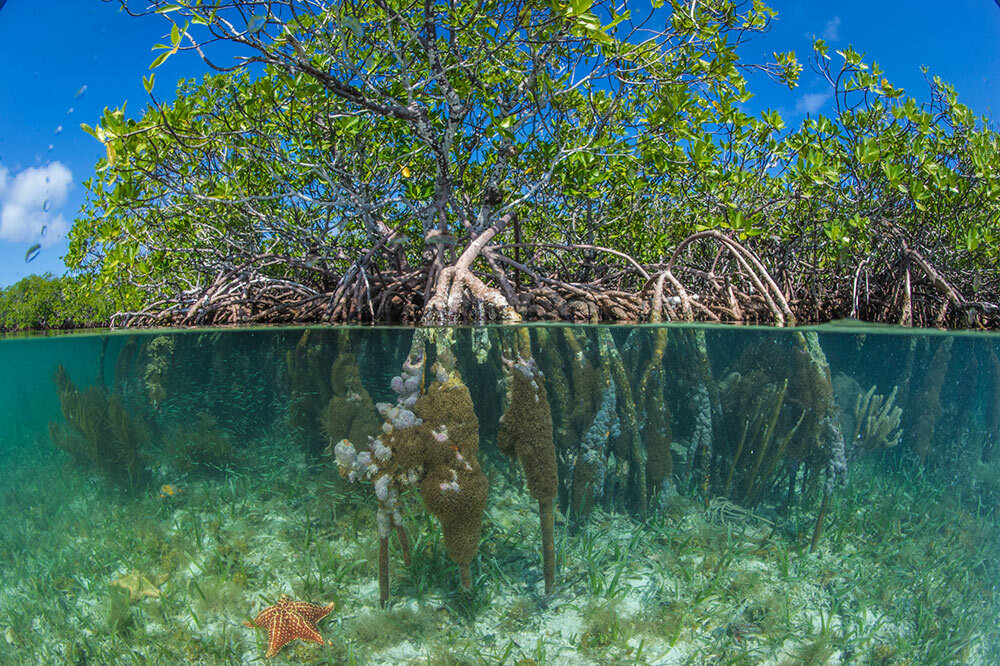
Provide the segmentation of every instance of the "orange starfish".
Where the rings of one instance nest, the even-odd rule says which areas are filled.
[[[317,629],[316,624],[333,610],[334,603],[323,606],[292,600],[283,594],[277,603],[262,610],[252,622],[243,623],[250,628],[256,626],[266,629],[269,636],[268,650],[264,657],[270,658],[276,655],[284,645],[295,639],[311,640],[322,645],[324,641]]]

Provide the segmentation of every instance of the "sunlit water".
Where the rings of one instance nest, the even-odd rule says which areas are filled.
[[[996,589],[1000,568],[997,511],[1000,506],[1000,338],[984,335],[919,334],[849,327],[790,330],[735,328],[537,326],[477,329],[340,328],[162,332],[0,340],[0,663],[262,663],[270,647],[268,629],[244,625],[283,596],[334,609],[314,625],[324,644],[299,637],[278,648],[276,663],[822,664],[999,663]]]

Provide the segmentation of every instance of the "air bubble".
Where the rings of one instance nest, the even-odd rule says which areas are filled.
[[[78,99],[84,95],[86,93],[87,89],[87,85],[85,83],[76,93],[74,96],[74,99]]]
[[[55,129],[54,134],[58,135],[59,134],[63,131],[63,127],[64,126],[60,125]]]
[[[41,248],[41,244],[35,243],[28,249],[25,255],[25,262],[29,263],[35,259],[39,255]]]
[[[40,231],[40,235],[43,239],[44,238],[47,232],[47,225],[43,225]]]
[[[46,200],[43,204],[43,211],[48,212],[51,208],[51,202],[50,200]]]

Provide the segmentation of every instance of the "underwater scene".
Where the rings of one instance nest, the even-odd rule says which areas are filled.
[[[539,325],[467,328],[319,328],[159,331],[0,339],[0,664],[874,664],[1000,664],[1000,336],[843,327],[792,329],[679,326]]]

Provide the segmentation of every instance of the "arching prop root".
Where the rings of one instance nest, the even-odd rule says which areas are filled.
[[[750,303],[750,297],[739,292],[729,277],[717,275],[712,271],[700,274],[708,284],[724,292],[726,305],[717,305],[711,309],[696,296],[691,294],[675,276],[674,271],[678,259],[685,248],[696,241],[703,239],[713,239],[733,257],[742,274],[746,278],[763,301],[774,322],[779,326],[794,325],[795,319],[784,294],[770,275],[757,255],[733,239],[715,230],[707,230],[692,234],[679,243],[675,249],[665,269],[648,282],[642,291],[651,298],[650,320],[659,321],[665,311],[672,320],[677,318],[677,307],[686,321],[693,321],[696,308],[709,319],[720,320],[716,311],[723,312],[731,321],[743,321],[746,317],[740,299]],[[669,298],[664,297],[666,282],[670,285],[675,294]]]
[[[900,316],[897,323],[904,326],[912,326],[914,313],[913,298],[913,278],[910,266],[917,266],[936,291],[941,300],[937,313],[933,321],[933,326],[942,327],[949,319],[949,313],[963,316],[964,320],[959,324],[971,327],[975,326],[980,313],[994,317],[1000,314],[1000,307],[995,303],[966,300],[958,290],[917,250],[909,247],[904,238],[898,237],[902,250],[902,276],[901,283],[897,288],[898,299],[902,301]]]
[[[397,244],[409,219],[369,237],[368,249],[330,244],[320,248],[288,249],[287,254],[247,251],[234,255],[205,254],[193,260],[194,276],[135,286],[144,292],[149,305],[138,311],[115,313],[110,324],[125,327],[326,322],[450,323],[517,319],[611,322],[678,320],[793,323],[795,319],[818,321],[841,316],[859,316],[867,320],[926,326],[995,327],[1000,319],[996,279],[986,270],[962,271],[950,260],[936,267],[924,248],[910,247],[900,233],[891,230],[851,272],[817,275],[817,265],[803,253],[782,249],[761,238],[740,243],[735,234],[710,229],[692,234],[678,244],[669,261],[646,264],[624,252],[599,245],[540,242],[492,243],[514,217],[511,213],[497,220],[463,249],[456,264],[445,267],[444,230],[431,229],[419,259]],[[480,256],[484,261],[473,274],[473,265]]]
[[[462,253],[454,265],[442,268],[435,279],[433,289],[425,307],[422,319],[425,324],[446,324],[472,320],[482,324],[489,320],[500,320],[506,322],[520,321],[520,317],[507,299],[499,290],[488,286],[471,272],[472,264],[483,252],[492,238],[513,218],[508,214],[483,231]],[[476,317],[468,317],[467,295],[471,296],[471,308],[475,311]]]

